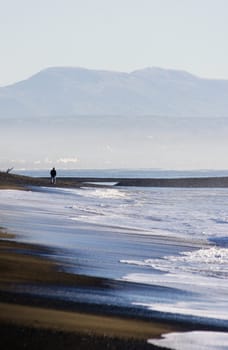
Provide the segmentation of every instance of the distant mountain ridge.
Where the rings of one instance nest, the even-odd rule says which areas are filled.
[[[188,117],[228,117],[228,80],[217,80],[200,78],[184,71],[172,70],[157,68],[147,68],[129,73],[71,67],[55,67],[45,69],[27,79],[11,85],[0,88],[0,118],[26,116],[31,117],[89,115],[142,115]]]

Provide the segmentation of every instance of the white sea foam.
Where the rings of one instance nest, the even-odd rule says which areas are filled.
[[[228,189],[190,189],[120,188],[114,187],[112,188],[92,188],[74,189],[46,188],[40,189],[40,192],[1,191],[1,198],[7,203],[7,196],[9,200],[14,201],[17,206],[36,206],[40,205],[40,210],[56,210],[65,214],[69,219],[86,223],[97,224],[109,227],[128,228],[134,232],[163,236],[175,237],[193,241],[200,240],[206,241],[211,239],[222,248],[228,245],[227,230],[227,215],[224,209],[228,202]]]
[[[123,280],[130,282],[152,285],[157,286],[167,287],[181,291],[185,293],[182,297],[168,299],[168,291],[165,298],[161,297],[146,303],[135,302],[134,305],[139,305],[151,310],[182,315],[187,315],[199,317],[204,317],[224,320],[228,320],[227,304],[228,286],[227,280],[214,277],[207,277],[189,273],[181,273],[175,274],[167,273],[163,274],[143,273],[132,273],[123,277]]]
[[[106,225],[118,223],[118,226],[128,227],[156,234],[170,235],[194,240],[197,239],[207,240],[222,237],[227,237],[227,212],[223,209],[226,205],[228,196],[228,190],[224,189],[175,189],[131,188],[95,188],[78,189],[67,192],[72,196],[67,198],[71,201],[73,212],[78,219],[77,207],[80,212],[84,211],[83,218],[85,219],[85,213],[94,213],[94,215],[88,215],[87,220],[92,223],[99,221],[100,224]],[[97,211],[98,217],[95,216]]]
[[[195,317],[202,318],[207,318],[217,320],[221,320],[227,323],[228,317],[227,312],[225,308],[227,307],[227,303],[224,299],[223,302],[217,302],[217,299],[215,298],[208,300],[207,294],[204,298],[200,298],[196,301],[177,302],[173,301],[173,303],[153,303],[149,304],[141,303],[135,303],[132,305],[142,306],[149,310],[178,315]],[[225,295],[222,297],[225,298]]]
[[[162,258],[158,259],[147,259],[143,261],[135,260],[121,260],[120,262],[134,265],[151,267],[155,269],[169,273],[177,273],[175,274],[184,273],[195,273],[199,275],[223,278],[228,278],[228,248],[213,247],[196,250],[184,252],[181,252],[180,255],[174,256],[166,256]]]
[[[86,191],[86,195],[92,198],[104,199],[105,198],[112,199],[121,198],[125,198],[127,195],[126,191],[123,191],[116,188],[86,188],[88,189],[84,189],[84,194]]]
[[[187,292],[184,300],[172,300],[172,302],[166,299],[154,300],[148,303],[135,303],[149,309],[163,312],[167,312],[175,314],[188,315],[200,317],[207,317],[217,319],[228,320],[227,304],[228,286],[227,278],[228,274],[228,248],[211,247],[209,248],[183,252],[179,255],[175,256],[166,256],[160,259],[132,260],[120,260],[123,263],[147,268],[147,273],[132,273],[123,277],[123,279],[132,282],[174,288]],[[154,273],[155,269],[163,272],[160,274]],[[148,268],[151,268],[151,273],[148,272]]]
[[[201,317],[206,317],[218,319],[228,320],[227,303],[226,299],[228,294],[228,285],[227,281],[228,271],[228,249],[216,247],[210,248],[202,249],[186,252],[176,256],[166,256],[160,259],[147,259],[142,261],[132,260],[134,261],[124,260],[120,262],[140,266],[151,267],[151,273],[133,273],[123,277],[123,279],[131,282],[175,288],[184,291],[188,293],[183,300],[173,300],[171,303],[166,300],[158,300],[142,305],[149,309],[164,312]],[[154,269],[164,272],[161,274],[154,274]]]
[[[193,332],[177,333],[171,333],[163,335],[161,339],[149,339],[148,342],[153,345],[171,349],[174,350],[223,350],[228,349],[228,333],[220,332],[198,331],[191,331]]]

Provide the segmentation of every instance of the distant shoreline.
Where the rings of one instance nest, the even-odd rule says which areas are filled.
[[[51,185],[49,177],[34,177],[12,174],[4,172],[0,172],[0,189],[28,189],[34,186],[70,188],[77,188],[85,186],[92,186],[96,187],[100,186],[104,186],[104,183],[115,183],[115,186],[124,186],[147,187],[165,187],[188,188],[228,188],[228,177],[203,177],[169,178],[126,178],[110,177],[106,178],[96,177],[57,177],[57,181],[56,185]]]
[[[115,183],[115,186],[124,186],[147,187],[177,187],[184,188],[182,187],[191,188],[224,187],[228,187],[228,176],[226,177],[202,177],[170,178],[119,178],[113,177],[109,178],[87,177],[72,177],[74,178],[66,177],[60,177],[59,179],[60,183],[64,183],[65,180],[68,184],[72,183],[73,186],[76,182],[80,184],[84,185],[88,183],[92,184],[93,183]],[[42,178],[44,179],[48,180],[48,178]]]

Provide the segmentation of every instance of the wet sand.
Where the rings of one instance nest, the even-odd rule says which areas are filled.
[[[148,345],[146,341],[149,338],[158,337],[163,333],[184,329],[181,325],[163,321],[149,320],[142,317],[131,316],[128,311],[125,316],[124,310],[109,310],[109,307],[100,308],[100,306],[85,305],[78,303],[64,302],[49,298],[44,298],[23,293],[23,285],[30,285],[38,289],[56,285],[69,286],[80,286],[84,288],[110,288],[108,280],[71,274],[59,270],[57,262],[44,258],[47,248],[10,241],[13,236],[1,229],[0,240],[0,325],[1,345],[8,349],[36,348],[49,349],[58,349],[62,348],[73,349],[153,349],[152,345]],[[17,291],[20,286],[20,292]]]

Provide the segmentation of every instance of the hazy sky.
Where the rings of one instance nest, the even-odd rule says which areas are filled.
[[[0,70],[0,86],[24,79],[44,68],[52,66],[80,66],[88,68],[129,71],[150,66],[158,66],[164,68],[182,69],[203,77],[228,79],[228,23],[227,19],[228,9],[228,0],[222,0],[58,0],[0,0],[0,45],[1,49]]]

